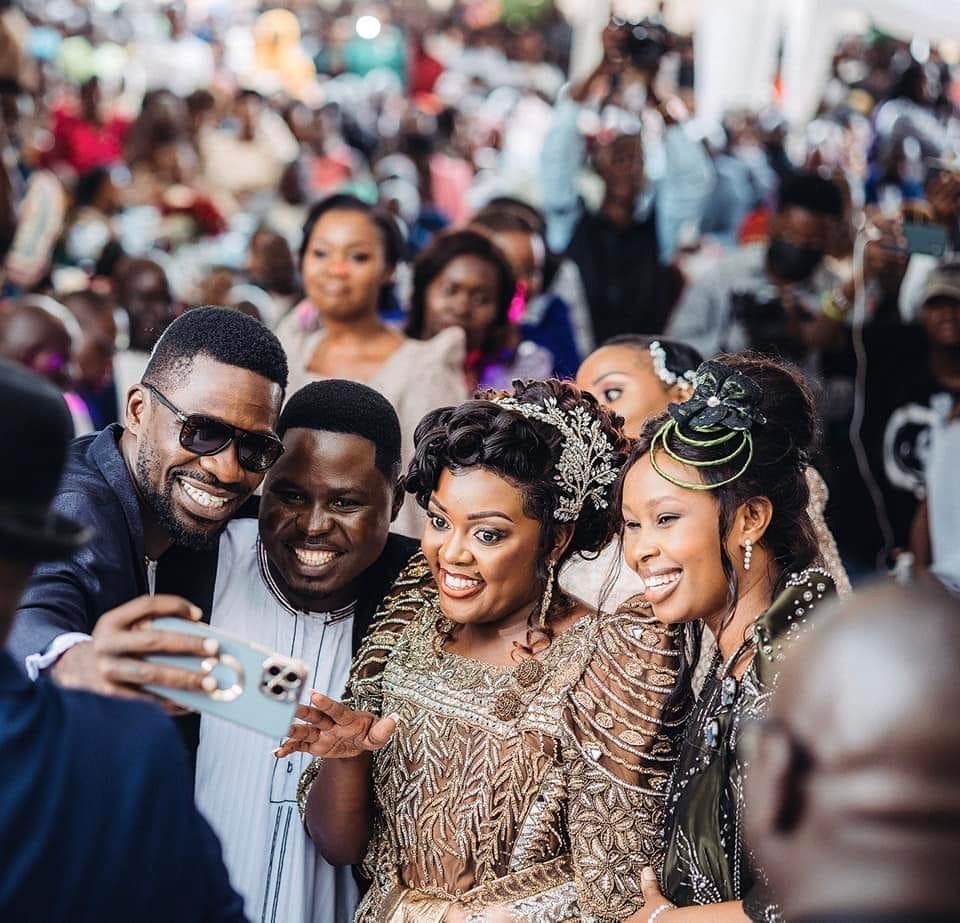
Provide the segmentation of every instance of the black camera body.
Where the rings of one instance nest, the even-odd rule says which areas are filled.
[[[794,360],[803,353],[802,346],[795,337],[782,301],[774,288],[766,287],[761,289],[735,291],[730,294],[731,320],[740,323],[747,333],[750,348],[765,354]]]
[[[612,20],[616,27],[622,30],[626,37],[626,52],[632,66],[643,71],[656,71],[662,58],[672,47],[672,35],[663,24],[654,19],[646,18],[638,21],[616,19]]]

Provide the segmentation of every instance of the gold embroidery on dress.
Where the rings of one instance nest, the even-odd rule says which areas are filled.
[[[675,681],[682,634],[633,611],[582,619],[555,639],[535,666],[498,667],[444,651],[437,641],[439,611],[436,591],[424,558],[414,557],[385,601],[352,669],[348,697],[354,706],[380,714],[400,713],[399,729],[371,762],[378,817],[364,867],[373,882],[357,914],[362,923],[382,920],[384,908],[402,891],[405,919],[414,919],[415,895],[464,903],[472,910],[502,905],[520,921],[622,920],[641,906],[640,872],[645,864],[659,865],[665,789],[684,716],[664,716],[664,702]]]

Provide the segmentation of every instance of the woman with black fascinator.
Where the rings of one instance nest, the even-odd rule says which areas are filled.
[[[300,750],[318,756],[301,781],[301,803],[307,828],[329,862],[361,862],[372,884],[356,916],[361,923],[466,923],[623,920],[642,906],[641,869],[659,861],[665,788],[682,719],[666,703],[676,681],[682,631],[629,608],[607,617],[567,597],[556,585],[556,572],[573,554],[595,552],[610,540],[609,501],[628,447],[616,417],[569,382],[516,382],[513,393],[497,392],[428,414],[419,425],[405,487],[427,512],[422,549],[397,581],[353,666],[345,703],[314,695],[278,755]]]
[[[685,626],[696,643],[683,657],[681,680],[673,693],[676,705],[690,700],[688,682],[704,627],[717,645],[704,685],[690,715],[668,793],[663,865],[644,871],[645,908],[630,923],[677,923],[702,921],[777,920],[780,916],[745,848],[743,834],[743,752],[737,748],[746,721],[759,715],[794,639],[812,629],[824,598],[834,592],[834,580],[822,564],[819,538],[809,514],[808,459],[817,427],[811,395],[793,368],[769,359],[737,356],[704,363],[697,371],[693,396],[646,423],[620,477],[616,498],[622,515],[624,560],[645,580],[644,597],[652,615],[665,626]]]

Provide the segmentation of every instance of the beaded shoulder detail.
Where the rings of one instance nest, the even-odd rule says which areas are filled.
[[[762,682],[778,672],[785,657],[786,650],[799,638],[805,635],[817,620],[815,616],[822,601],[837,593],[833,577],[824,569],[814,567],[791,575],[784,590],[754,626],[754,640],[757,650],[758,674]]]
[[[429,566],[422,552],[417,552],[400,573],[378,609],[374,620],[353,662],[343,701],[355,708],[380,714],[382,701],[381,675],[403,632],[436,600],[437,592]]]

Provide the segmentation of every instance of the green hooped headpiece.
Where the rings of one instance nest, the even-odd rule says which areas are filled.
[[[671,403],[668,408],[669,418],[660,428],[651,441],[650,458],[654,470],[666,480],[680,487],[695,490],[712,490],[735,481],[748,469],[753,457],[752,426],[767,422],[758,409],[762,394],[761,388],[748,377],[719,362],[707,360],[697,369],[693,396],[683,404]],[[728,464],[742,458],[742,464],[734,475],[715,483],[689,482],[669,475],[656,463],[657,448],[661,448],[675,461],[698,468],[712,468]],[[717,449],[718,457],[705,459],[685,457],[685,450],[691,449]]]

